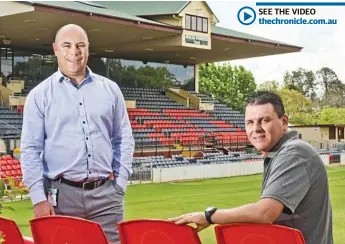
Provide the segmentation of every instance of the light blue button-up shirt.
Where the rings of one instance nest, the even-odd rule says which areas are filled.
[[[107,177],[114,171],[116,182],[125,192],[129,176],[132,172],[132,163],[134,148],[134,139],[123,96],[120,89],[116,83],[104,77],[93,73],[89,68],[86,77],[77,87],[68,78],[58,71],[35,87],[27,96],[25,105],[21,141],[21,163],[24,183],[29,189],[30,196],[33,204],[46,200],[43,185],[43,177],[54,179],[61,177],[75,181],[91,181]]]

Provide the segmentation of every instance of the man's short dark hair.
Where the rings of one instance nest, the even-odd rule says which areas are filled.
[[[258,105],[271,104],[273,107],[279,118],[281,118],[285,113],[285,109],[282,100],[280,96],[274,92],[268,91],[258,91],[254,93],[248,98],[246,105],[246,107],[249,105]]]

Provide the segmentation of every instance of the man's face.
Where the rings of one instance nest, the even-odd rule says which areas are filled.
[[[246,132],[249,140],[256,149],[260,150],[263,154],[267,154],[274,146],[284,135],[287,131],[288,125],[288,119],[286,115],[279,118],[277,113],[276,113],[272,104],[268,103],[263,105],[247,105],[245,113],[245,122]]]
[[[56,41],[53,45],[54,51],[58,61],[59,67],[62,73],[67,76],[72,78],[78,76],[85,75],[89,52],[89,46],[88,39],[86,35],[82,30],[75,28],[69,28],[62,31],[58,36]]]

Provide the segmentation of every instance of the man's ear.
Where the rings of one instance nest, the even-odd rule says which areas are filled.
[[[284,127],[284,130],[287,130],[289,121],[288,115],[286,114],[284,114],[282,118],[282,122]]]
[[[57,44],[54,42],[52,45],[55,56],[59,55],[58,54],[58,51]]]

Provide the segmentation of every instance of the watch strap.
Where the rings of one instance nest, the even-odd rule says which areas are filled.
[[[217,208],[213,208],[212,210],[208,211],[206,209],[205,214],[206,219],[209,224],[214,224],[214,223],[211,219],[212,215],[216,212]]]

